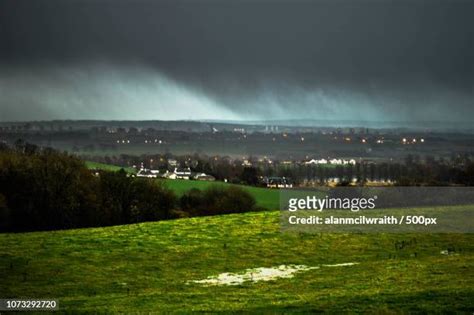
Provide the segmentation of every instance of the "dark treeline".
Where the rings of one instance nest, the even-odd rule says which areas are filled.
[[[288,166],[284,165],[263,167],[260,172],[265,176],[283,176],[293,179],[295,183],[302,186],[309,185],[324,185],[334,179],[338,179],[340,184],[347,184],[351,183],[362,186],[369,182],[389,182],[398,186],[444,186],[451,185],[474,186],[474,161],[467,157],[460,157],[449,161],[442,159],[436,160],[430,157],[421,160],[419,156],[413,155],[408,155],[402,163],[394,162],[381,162],[377,163],[369,162],[361,162],[354,165],[339,165],[331,167],[324,165],[298,165]]]
[[[437,186],[452,185],[461,185],[470,186],[474,185],[474,160],[472,153],[456,154],[449,158],[436,158],[429,156],[407,155],[404,161],[378,162],[360,160],[354,165],[308,165],[301,161],[283,161],[254,158],[250,157],[246,160],[236,159],[226,157],[199,155],[198,154],[177,156],[168,153],[136,156],[123,154],[116,156],[94,157],[85,157],[88,159],[109,164],[128,166],[137,166],[142,165],[147,168],[163,170],[171,170],[175,167],[169,165],[169,160],[174,160],[182,167],[188,167],[195,172],[202,172],[212,175],[218,180],[227,180],[232,183],[251,185],[262,185],[262,177],[286,177],[298,186],[305,186],[324,185],[337,178],[340,183],[355,183],[362,186],[369,181],[387,181],[402,186],[425,185]]]
[[[0,147],[0,231],[24,231],[47,230],[103,226],[170,219],[174,218],[251,211],[256,210],[255,200],[248,192],[236,187],[226,188],[212,187],[204,191],[192,190],[179,198],[162,183],[153,180],[130,177],[123,170],[118,172],[101,172],[99,176],[95,176],[85,167],[84,162],[76,157],[50,149],[42,149],[26,143],[19,142],[12,148],[4,146]]]

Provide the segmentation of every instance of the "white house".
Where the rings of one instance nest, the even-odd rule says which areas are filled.
[[[283,177],[266,177],[264,178],[263,179],[263,183],[269,188],[291,188],[294,186],[293,185],[287,178]]]
[[[138,171],[136,176],[139,177],[151,178],[155,178],[158,177],[159,171],[160,170],[152,170],[143,168]]]
[[[330,160],[329,163],[335,165],[349,165],[347,164],[355,165],[356,163],[357,162],[353,159],[348,160],[342,159],[340,159],[334,158]]]
[[[199,173],[194,176],[195,181],[196,180],[207,181],[214,181],[215,179],[215,177],[214,176],[203,173]]]
[[[325,159],[323,158],[318,160],[316,159],[311,159],[310,161],[306,161],[305,164],[308,165],[326,164],[329,162]]]
[[[342,159],[338,159],[334,158],[330,160],[329,163],[331,164],[338,165],[342,165],[343,163]]]
[[[182,179],[189,180],[191,176],[191,172],[190,168],[183,168],[181,169],[175,168],[173,172],[174,175],[172,179]],[[171,178],[170,176],[169,178]]]

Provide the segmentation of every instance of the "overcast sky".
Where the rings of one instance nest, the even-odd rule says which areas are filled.
[[[288,0],[188,0],[184,1],[96,0],[64,0],[12,1],[0,0],[0,120],[91,119],[330,119],[404,121],[473,121],[474,114],[474,1],[448,0],[365,0],[292,1]]]

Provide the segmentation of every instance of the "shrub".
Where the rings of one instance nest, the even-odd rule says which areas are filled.
[[[192,216],[215,215],[220,214],[250,212],[256,210],[256,202],[253,196],[242,188],[234,186],[226,187],[214,185],[203,191],[197,189],[193,189],[184,194],[180,199],[180,204],[181,210],[187,212]]]
[[[162,220],[174,218],[171,213],[175,206],[176,202],[176,198],[175,194],[161,183],[155,183],[153,180],[145,179],[135,180],[133,182],[132,194],[133,198],[132,203],[132,221],[137,222]]]

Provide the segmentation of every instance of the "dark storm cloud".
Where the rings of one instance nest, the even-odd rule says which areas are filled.
[[[115,95],[128,95],[124,99],[139,107],[142,96],[147,99],[147,114],[156,106],[157,116],[148,118],[175,118],[172,114],[160,115],[166,103],[153,99],[173,99],[178,109],[183,103],[202,104],[197,116],[218,111],[221,118],[299,118],[311,115],[320,118],[362,118],[392,120],[470,120],[474,113],[473,97],[474,75],[474,1],[386,1],[209,1],[51,0],[1,2],[0,12],[1,64],[0,108],[5,119],[22,119],[15,109],[32,103],[43,116],[66,117],[68,113],[87,118],[107,118],[107,112],[114,113],[108,118],[128,118],[120,116],[127,104],[114,109]],[[154,93],[157,82],[169,82],[173,92]],[[99,105],[106,106],[111,111],[100,112]],[[70,72],[74,74],[70,80],[62,80]],[[41,90],[35,82],[43,82]]]

